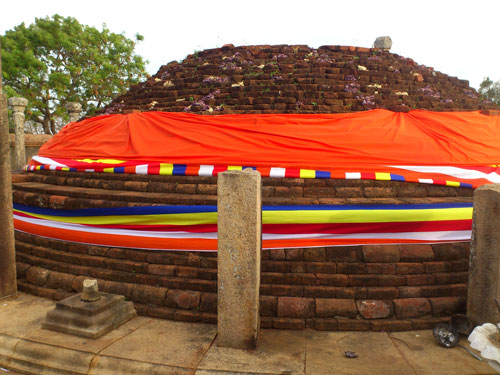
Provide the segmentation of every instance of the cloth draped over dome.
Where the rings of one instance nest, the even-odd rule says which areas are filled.
[[[485,183],[500,182],[498,165],[500,161],[500,116],[488,116],[477,112],[431,112],[420,110],[398,113],[380,109],[362,112],[342,114],[270,114],[205,116],[182,113],[148,112],[125,115],[101,116],[69,124],[41,148],[39,154],[32,159],[27,168],[67,169],[100,172],[212,176],[227,169],[256,168],[264,176],[278,177],[378,179],[441,184],[453,186],[477,187]]]

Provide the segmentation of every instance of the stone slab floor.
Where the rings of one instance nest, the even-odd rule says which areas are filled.
[[[216,374],[280,374],[389,375],[393,374],[416,375],[426,374],[453,375],[473,375],[496,374],[486,363],[479,362],[460,347],[448,349],[439,346],[435,343],[430,330],[392,333],[380,332],[338,332],[262,330],[258,349],[254,351],[237,350],[221,348],[216,345],[216,325],[177,322],[141,317],[135,318],[113,331],[96,340],[75,337],[42,329],[40,325],[47,311],[55,306],[53,301],[21,293],[16,296],[0,300],[0,375],[22,374],[63,375],[84,374],[96,375],[121,374],[146,374],[150,375],[173,374],[209,375]],[[352,359],[344,357],[344,351],[355,351],[360,357]],[[467,339],[463,337],[460,344],[467,345]]]

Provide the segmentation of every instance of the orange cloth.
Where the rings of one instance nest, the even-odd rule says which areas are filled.
[[[397,113],[386,110],[374,110],[362,112],[341,114],[278,114],[205,116],[185,113],[148,112],[125,115],[109,115],[92,118],[67,125],[40,149],[39,155],[51,158],[80,159],[85,158],[130,160],[187,164],[237,165],[263,167],[279,167],[327,170],[340,166],[366,167],[380,165],[394,166],[411,165],[463,166],[500,164],[500,116],[489,116],[476,112],[432,112],[416,110],[405,113]]]

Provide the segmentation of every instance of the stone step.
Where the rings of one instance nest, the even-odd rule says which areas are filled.
[[[217,195],[196,192],[190,193],[147,192],[122,190],[113,190],[76,186],[56,185],[34,182],[21,182],[13,184],[13,198],[16,203],[45,207],[71,209],[95,207],[120,207],[162,204],[171,205],[217,205]],[[408,204],[433,203],[472,202],[472,197],[443,196],[439,197],[397,197],[398,190],[394,188],[375,187],[362,189],[358,188],[354,189],[356,197],[343,197],[338,195],[346,195],[346,189],[351,190],[351,188],[318,187],[278,187],[268,186],[263,188],[263,205],[313,205],[317,204],[332,205],[341,205],[352,204],[356,205],[373,204]],[[370,195],[373,197],[366,197],[362,195]],[[131,181],[130,184],[139,182]],[[381,195],[386,197],[376,197]]]
[[[83,275],[89,272],[90,268],[134,274],[130,277],[142,274],[157,277],[161,276],[184,279],[217,280],[217,269],[213,262],[201,260],[206,257],[198,257],[198,263],[193,258],[189,266],[189,261],[175,254],[170,254],[170,250],[164,257],[155,257],[153,252],[141,261],[130,259],[134,257],[132,253],[138,250],[131,250],[119,257],[127,249],[110,248],[94,246],[87,246],[86,250],[91,252],[86,254],[82,253],[72,252],[74,248],[71,244],[64,250],[45,247],[16,240],[16,251],[18,255],[28,259],[39,258],[46,262],[48,267],[57,271],[64,271],[66,267],[70,268],[75,275]],[[125,276],[120,274],[115,277]],[[158,261],[163,263],[152,263]],[[79,245],[79,250],[83,247]],[[123,260],[125,256],[129,257]]]
[[[63,185],[55,185],[33,182],[13,183],[13,197],[15,202],[44,207],[63,208],[92,207],[112,207],[115,205],[110,202],[122,202],[121,206],[136,205],[136,203],[149,204],[194,205],[216,205],[217,199],[217,195],[199,194],[159,193],[102,189],[74,186],[70,188]],[[69,200],[69,198],[76,198],[76,201]],[[97,202],[88,202],[93,200]]]

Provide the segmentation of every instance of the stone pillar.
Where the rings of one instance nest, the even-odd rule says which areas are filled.
[[[260,326],[259,303],[261,245],[262,235],[261,177],[258,172],[251,169],[246,169],[242,171],[228,171],[218,174],[218,337],[217,342],[218,346],[242,349],[256,349]]]
[[[81,112],[82,108],[81,104],[77,102],[70,102],[66,104],[66,108],[69,114],[69,121],[71,122],[75,122],[79,120],[81,116]]]
[[[13,119],[15,126],[15,169],[18,170],[23,168],[26,164],[25,134],[25,114],[24,116],[25,109],[28,104],[28,100],[24,98],[18,97],[12,97],[8,99],[8,103],[11,108],[13,112]]]
[[[8,126],[7,102],[6,97],[0,90],[0,298],[15,294],[17,290],[15,253],[12,208],[11,171]]]
[[[482,186],[475,190],[473,199],[474,203],[471,250],[470,254],[467,309],[467,316],[475,326],[486,322],[495,323],[500,322],[500,315],[494,299],[500,300],[500,184],[489,184]]]

